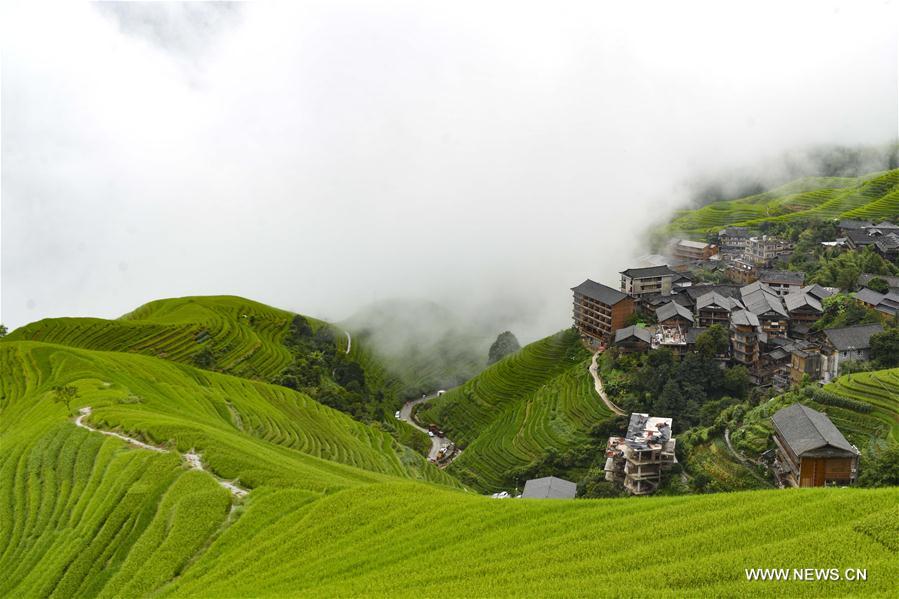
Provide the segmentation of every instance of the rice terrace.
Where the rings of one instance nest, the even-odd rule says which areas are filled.
[[[1,3],[0,21],[0,599],[484,598],[899,598],[899,37],[899,2],[795,1],[508,2],[148,2],[133,2]]]

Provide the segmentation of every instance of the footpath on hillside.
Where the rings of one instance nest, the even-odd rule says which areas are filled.
[[[85,423],[84,419],[92,414],[92,409],[89,405],[80,409],[79,414],[74,421],[75,425],[86,430],[108,436],[114,437],[142,449],[163,453],[170,453],[167,449],[142,442],[137,439],[116,432],[97,429]],[[192,451],[179,455],[191,469],[207,472],[211,476],[222,486],[238,498],[245,497],[249,491],[238,486],[234,483],[217,476],[204,467],[200,455]]]
[[[597,393],[609,409],[616,414],[621,415],[626,415],[626,413],[609,399],[605,391],[600,377],[598,373],[598,366],[597,361],[600,351],[593,354],[591,364],[588,369],[594,380],[594,386]]]

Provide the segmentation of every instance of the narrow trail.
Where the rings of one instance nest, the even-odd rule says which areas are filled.
[[[726,445],[729,451],[743,466],[747,468],[752,476],[758,480],[770,485],[770,481],[767,481],[756,472],[754,466],[757,464],[747,458],[746,458],[740,453],[736,451],[731,442],[729,428],[726,428],[724,432],[724,437]]]
[[[74,421],[75,425],[86,430],[108,436],[114,437],[140,448],[161,453],[171,453],[167,449],[148,444],[128,436],[115,432],[97,429],[85,423],[84,419],[92,414],[92,409],[89,405],[79,410],[79,415]],[[224,487],[236,497],[241,498],[245,497],[250,491],[241,488],[232,482],[224,479],[205,469],[200,455],[192,451],[184,454],[179,454],[191,469],[205,472],[214,478],[220,486]]]
[[[347,339],[347,347],[345,351],[346,354],[350,354],[351,348],[352,341],[350,333],[348,331],[344,331]]]
[[[415,405],[427,402],[439,396],[436,392],[432,394],[419,399],[407,401],[400,410],[400,415],[399,420],[406,422],[423,433],[427,434],[428,430],[415,421],[412,415],[412,410]],[[449,439],[435,436],[431,438],[431,449],[429,452],[429,459],[436,459],[437,454],[443,449],[452,443]],[[445,468],[461,455],[461,450],[455,453],[449,460],[442,464],[438,465],[439,468]]]
[[[609,399],[605,391],[601,380],[598,373],[598,368],[597,359],[599,355],[599,351],[593,354],[591,364],[588,369],[594,381],[595,390],[608,408],[617,415],[626,415],[626,413]]]

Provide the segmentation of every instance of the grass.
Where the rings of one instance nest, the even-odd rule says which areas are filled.
[[[801,179],[764,193],[733,200],[715,202],[694,210],[680,210],[667,228],[669,234],[704,239],[707,233],[715,233],[726,226],[744,226],[756,229],[764,222],[780,222],[811,218],[824,220],[829,219],[847,218],[879,221],[894,218],[899,212],[899,169],[855,178],[829,178],[813,177]]]
[[[899,368],[878,371],[857,373],[840,377],[833,383],[824,387],[825,390],[871,405],[873,410],[866,414],[830,406],[826,407],[828,413],[837,426],[850,432],[857,431],[867,435],[887,439],[894,443],[899,443]]]
[[[206,296],[159,300],[151,302],[116,320],[106,320],[94,318],[58,318],[41,320],[16,330],[8,336],[8,340],[33,340],[95,350],[139,353],[179,362],[192,364],[200,352],[207,348],[216,356],[214,369],[247,378],[271,381],[290,361],[292,356],[282,342],[294,314],[235,296]],[[326,326],[322,322],[309,319],[313,327]]]
[[[493,491],[509,486],[508,472],[517,467],[525,466],[544,455],[551,448],[561,452],[584,441],[591,427],[611,414],[596,394],[588,370],[590,355],[583,349],[575,332],[567,330],[529,345],[488,368],[466,383],[430,403],[428,408],[419,412],[419,420],[439,423],[456,443],[465,449],[448,470],[477,489]]]
[[[520,596],[565,597],[586,595],[753,596],[893,596],[898,573],[899,489],[815,489],[635,499],[559,501],[494,500],[461,490],[456,482],[374,426],[366,426],[289,389],[137,353],[91,350],[44,342],[15,340],[0,342],[0,572],[0,597],[377,596]],[[605,412],[583,402],[589,387],[585,353],[565,332],[527,347],[487,370],[468,387],[476,404],[464,407],[455,391],[442,402],[477,424],[478,437],[504,439],[509,444],[494,446],[473,438],[466,452],[489,459],[506,451],[527,458],[531,440],[559,444]],[[747,582],[743,570],[749,567],[868,568],[868,582]],[[92,405],[91,425],[128,434],[171,449],[168,453],[152,452],[73,426],[71,411]],[[251,490],[245,498],[235,499],[206,472],[191,471],[177,454],[192,449],[199,451],[209,471]],[[53,386],[72,385],[79,390],[70,410],[54,400]]]

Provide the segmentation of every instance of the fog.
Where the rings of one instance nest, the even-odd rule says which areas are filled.
[[[12,328],[50,316],[118,316],[153,298],[199,294],[236,294],[327,319],[342,320],[370,302],[398,297],[431,299],[479,322],[495,319],[497,331],[510,327],[523,342],[551,333],[570,322],[570,287],[589,277],[615,285],[618,272],[645,251],[643,230],[690,201],[703,177],[752,170],[780,175],[781,156],[803,154],[820,145],[879,145],[897,136],[897,2],[640,2],[624,8],[620,2],[380,2],[275,4],[114,5],[61,3],[52,7],[6,4],[2,10],[2,263],[0,320]]]

